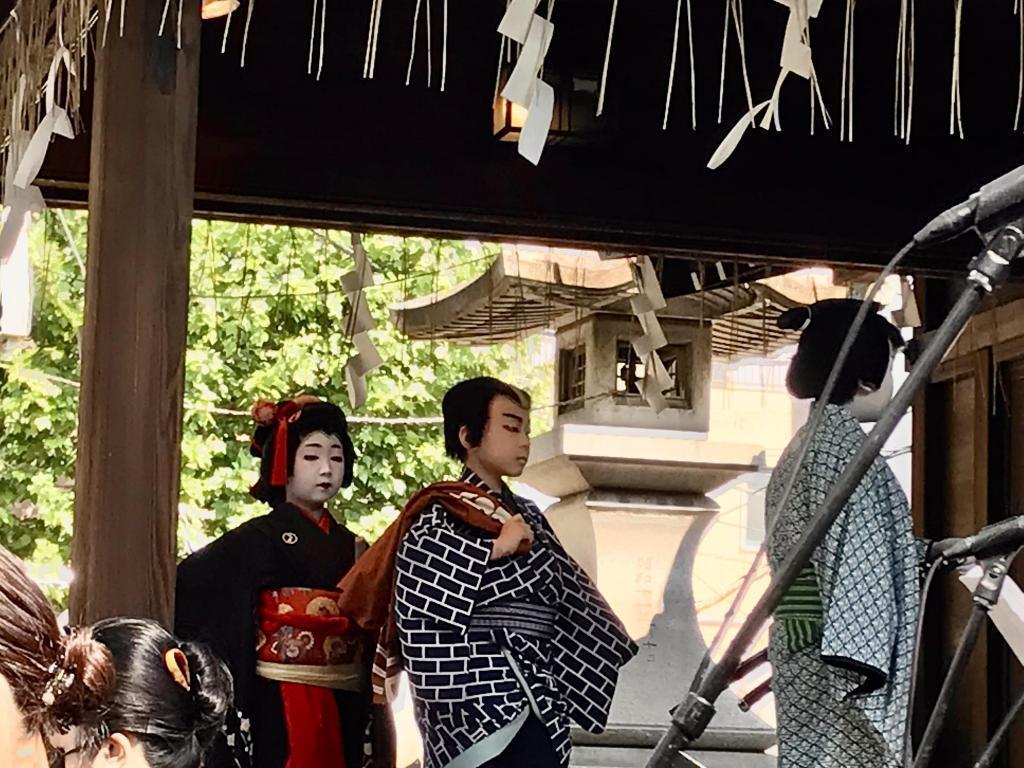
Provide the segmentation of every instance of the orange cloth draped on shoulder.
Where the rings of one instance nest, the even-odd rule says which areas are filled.
[[[426,487],[409,500],[397,518],[357,562],[338,585],[340,592],[339,605],[344,616],[364,630],[377,633],[378,639],[372,674],[375,703],[385,703],[391,698],[388,683],[401,670],[401,662],[397,645],[397,631],[393,609],[397,553],[400,544],[421,512],[436,503],[442,504],[451,515],[469,525],[496,536],[501,530],[503,522],[515,514],[509,510],[497,499],[475,486],[461,482],[440,482]],[[530,545],[523,541],[519,551],[526,551]]]

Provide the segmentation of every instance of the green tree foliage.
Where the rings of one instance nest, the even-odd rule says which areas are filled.
[[[348,233],[199,221],[194,224],[181,483],[180,552],[184,554],[265,509],[246,493],[256,476],[257,461],[249,455],[250,405],[258,398],[278,398],[307,391],[340,404],[350,416],[402,419],[439,416],[443,391],[459,380],[474,375],[495,374],[529,390],[540,405],[551,402],[553,392],[551,354],[542,337],[484,348],[407,340],[388,318],[388,307],[409,298],[439,293],[484,272],[498,251],[492,246],[385,236],[368,236],[363,240],[377,279],[366,295],[379,327],[370,334],[386,362],[369,377],[369,400],[357,414],[348,407],[343,367],[352,349],[344,327],[347,305],[340,278],[353,267]],[[33,230],[32,256],[36,274],[36,324],[31,347],[5,350],[0,365],[0,542],[33,564],[34,573],[61,601],[70,549],[79,371],[78,336],[83,310],[86,220],[83,214],[48,212]],[[444,456],[440,424],[352,424],[353,439],[359,456],[354,483],[334,502],[334,513],[370,540],[380,533],[411,493],[428,482],[450,476],[455,469]],[[534,433],[548,429],[553,411],[541,407],[534,414]]]

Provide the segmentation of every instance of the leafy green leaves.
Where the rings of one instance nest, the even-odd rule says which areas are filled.
[[[378,280],[367,297],[379,327],[370,334],[386,362],[368,377],[369,399],[358,415],[348,410],[343,366],[352,350],[343,328],[347,307],[339,278],[353,267],[347,233],[218,222],[196,221],[193,228],[178,547],[182,554],[266,509],[247,495],[256,478],[257,460],[249,455],[250,407],[255,400],[309,392],[340,404],[349,416],[403,417],[439,416],[441,395],[455,382],[471,376],[492,374],[528,389],[538,404],[550,401],[554,374],[540,338],[488,348],[467,348],[439,342],[410,342],[388,320],[388,306],[415,296],[439,293],[484,272],[498,251],[495,246],[372,235],[363,239]],[[0,359],[0,542],[53,578],[52,596],[62,598],[59,575],[70,554],[79,369],[78,332],[83,316],[84,280],[75,252],[85,253],[86,215],[62,212],[74,243],[69,243],[55,212],[49,211],[32,230],[32,251],[37,287],[35,346]],[[440,424],[350,425],[358,457],[354,483],[335,500],[332,511],[354,530],[373,540],[416,489],[456,471],[444,454]],[[550,410],[534,414],[534,433],[542,432],[550,422]]]

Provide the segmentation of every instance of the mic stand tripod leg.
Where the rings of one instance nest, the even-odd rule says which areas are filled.
[[[964,675],[966,667],[987,615],[996,604],[1007,573],[1009,556],[1003,555],[985,562],[985,573],[974,592],[972,610],[967,624],[961,635],[958,645],[914,759],[913,768],[926,768],[934,752],[937,742],[957,689]]]
[[[1003,741],[1014,722],[1024,709],[1024,692],[1022,692],[1010,709],[980,758],[975,764],[974,768],[988,768],[998,754]]]

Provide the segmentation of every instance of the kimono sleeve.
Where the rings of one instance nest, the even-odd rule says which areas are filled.
[[[638,647],[619,618],[588,574],[564,548],[547,519],[538,510],[537,515],[544,530],[550,538],[551,545],[557,556],[566,566],[572,578],[568,582],[561,613],[563,622],[568,622],[567,630],[580,624],[582,613],[591,617],[600,636],[604,660],[618,667],[624,664],[636,655]]]
[[[430,524],[412,529],[400,543],[396,560],[396,612],[400,620],[406,618],[423,618],[440,623],[462,633],[467,631],[480,586],[491,555],[491,548],[473,541],[442,525]]]
[[[874,473],[869,473],[852,496],[821,546],[818,566],[824,610],[821,647],[821,660],[837,669],[835,683],[841,695],[856,695],[869,693],[885,685],[889,677],[898,623],[892,516],[883,499],[875,491]]]
[[[267,579],[263,571],[270,567],[272,556],[265,545],[266,537],[249,525],[229,533],[182,561],[177,570],[175,633],[181,638],[205,643],[228,664],[234,678],[236,707],[248,714],[254,693],[257,636],[255,613],[258,590]]]

